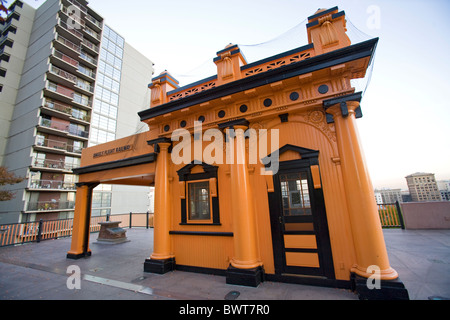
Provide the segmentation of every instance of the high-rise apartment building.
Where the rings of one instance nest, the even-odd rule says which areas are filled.
[[[19,176],[27,177],[26,181],[13,187],[16,194],[15,199],[0,204],[0,224],[41,219],[59,219],[71,217],[74,209],[76,176],[71,170],[80,166],[81,151],[90,145],[99,144],[134,134],[139,130],[137,112],[149,107],[150,98],[147,86],[151,79],[153,71],[153,63],[125,42],[124,38],[105,24],[103,18],[89,6],[87,0],[47,0],[37,10],[18,0],[10,6],[10,13],[0,29],[0,101],[1,105],[0,130],[0,163]],[[93,195],[93,215],[111,213],[116,205],[118,211],[146,210],[144,203],[148,203],[148,188],[130,191],[127,187],[113,187],[101,184]],[[125,206],[118,200],[114,203],[114,192],[128,192],[144,199]]]
[[[406,179],[407,183],[411,197],[411,201],[415,202],[438,201],[442,200],[434,174],[430,173],[415,173],[407,176]]]

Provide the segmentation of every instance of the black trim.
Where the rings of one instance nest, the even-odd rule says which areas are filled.
[[[72,260],[78,260],[83,258],[90,257],[92,253],[90,252],[85,252],[87,253],[76,254],[78,255],[72,254],[67,254],[66,258]]]
[[[250,269],[239,269],[234,267],[230,265],[226,271],[226,283],[228,284],[245,286],[254,287],[258,287],[261,282],[264,282],[265,276],[265,272],[262,266]]]
[[[180,265],[176,264],[175,269],[180,271],[187,272],[197,273],[215,275],[221,276],[225,276],[227,271],[222,269],[208,268],[194,266]]]
[[[175,270],[175,264],[176,266],[175,258],[170,258],[168,259],[161,260],[151,259],[146,259],[144,263],[144,272],[160,274],[164,274],[169,272]]]
[[[174,235],[180,235],[199,236],[206,236],[225,237],[232,237],[234,236],[233,232],[210,232],[190,231],[169,231],[169,234]]]
[[[338,7],[339,6],[334,6],[336,7],[333,7],[329,9],[318,13],[308,17],[308,20],[312,20],[317,18],[323,15],[325,15],[337,10],[339,10]]]
[[[348,62],[367,57],[373,57],[378,40],[377,38],[362,42],[327,53],[323,54],[295,63],[294,63],[238,80],[192,95],[144,110],[138,113],[142,121],[153,118],[192,106],[233,94],[287,79]]]
[[[207,164],[203,162],[198,162],[198,163],[194,160],[189,164],[178,170],[177,173],[179,177],[179,181],[191,181],[207,179],[212,178],[217,178],[217,174],[218,166],[214,166]],[[191,174],[191,170],[196,166],[200,166],[203,168],[204,172],[205,173],[201,173]]]
[[[285,114],[280,114],[279,117],[282,123],[288,122],[289,121],[288,116],[289,118],[289,114],[287,113]]]
[[[304,148],[287,144],[279,150],[280,154],[288,150],[296,151],[302,156],[301,160],[284,161],[279,163],[279,170],[277,174],[273,176],[274,182],[274,192],[268,193],[274,260],[275,272],[277,276],[287,273],[305,275],[321,276],[330,279],[335,279],[333,260],[324,200],[322,189],[316,189],[312,187],[311,165],[318,165],[318,161],[319,151]],[[295,172],[305,172],[307,175],[312,214],[311,216],[284,216],[282,213],[282,203],[280,183],[280,175]],[[317,253],[319,260],[319,268],[303,267],[295,267],[286,265],[286,252],[304,252]],[[284,242],[284,234],[312,234],[316,235],[317,249],[312,250],[308,249],[294,249],[286,248]],[[285,223],[313,223],[314,227],[314,231],[288,231],[284,230]]]
[[[261,160],[263,164],[265,164],[265,168],[271,167],[271,159],[276,158],[274,159],[279,159],[280,155],[287,151],[293,151],[299,153],[302,160],[307,159],[311,159],[310,164],[311,165],[317,164],[317,159],[319,155],[319,151],[305,148],[296,146],[289,144],[287,144],[282,147],[276,151],[270,154]],[[283,162],[283,166],[288,167],[291,163],[294,167],[299,165],[298,160],[293,160],[291,161],[287,161]],[[278,157],[274,157],[274,154],[278,154]],[[281,114],[280,117],[281,119]]]
[[[360,300],[409,300],[409,294],[403,283],[399,278],[395,280],[380,280],[380,289],[374,289],[370,290],[367,285],[368,279],[357,275],[355,273],[351,273],[351,278],[352,290],[358,294]]]
[[[249,121],[248,121],[244,118],[240,118],[240,119],[228,121],[223,123],[218,124],[219,129],[224,129],[228,128],[229,129],[233,129],[235,125],[236,126],[249,126]]]
[[[362,92],[355,93],[326,100],[323,101],[323,107],[326,113],[326,119],[328,124],[335,122],[332,115],[327,113],[328,108],[332,107],[333,105],[340,104],[341,111],[342,117],[346,117],[349,115],[347,103],[348,101],[352,101],[361,102],[362,96]],[[355,109],[355,118],[362,118],[362,114],[361,105]]]
[[[350,281],[341,280],[333,279],[329,279],[322,277],[311,277],[309,276],[303,277],[299,275],[289,274],[265,274],[266,281],[270,281],[277,282],[298,284],[305,285],[317,286],[344,289],[351,289],[352,286]]]
[[[151,154],[146,154],[134,157],[107,162],[102,163],[84,167],[73,169],[73,173],[78,175],[108,170],[143,164],[151,163],[155,162],[156,158],[156,153],[149,153]]]
[[[216,178],[216,185],[217,195],[219,194],[218,181],[217,182],[218,172],[218,166],[214,166],[207,164],[203,162],[198,162],[194,160],[189,164],[177,171],[179,177],[179,181],[191,181],[204,180],[214,178]],[[218,196],[214,197],[211,197],[212,205],[211,211],[213,223],[200,223],[196,222],[190,223],[187,222],[187,206],[186,197],[183,199],[181,199],[181,221],[180,225],[221,225],[220,220],[219,201],[219,197]],[[191,169],[196,166],[202,166],[204,173],[199,173],[191,174]]]

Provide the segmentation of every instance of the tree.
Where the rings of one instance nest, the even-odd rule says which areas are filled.
[[[15,174],[11,172],[8,171],[5,167],[1,166],[0,167],[0,186],[17,184],[18,183],[22,182],[25,178],[15,176]],[[12,199],[14,199],[15,194],[13,193],[14,192],[1,190],[0,193],[0,201],[8,201]]]

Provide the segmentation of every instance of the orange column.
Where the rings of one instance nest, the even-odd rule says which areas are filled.
[[[89,248],[89,236],[90,234],[89,230],[90,226],[92,191],[95,185],[82,185],[77,187],[74,217],[73,222],[71,249],[67,254],[67,258],[72,259],[78,259],[86,256],[90,256],[91,252]]]
[[[262,262],[260,261],[258,248],[255,211],[253,204],[253,195],[250,182],[246,160],[245,136],[244,131],[248,128],[245,126],[234,125],[235,135],[230,135],[228,143],[235,144],[235,163],[230,165],[231,185],[231,203],[233,223],[234,256],[230,262],[231,266],[227,271],[227,283],[244,285],[257,286],[262,280]]]
[[[172,144],[168,142],[159,142],[158,144],[159,153],[157,158],[155,180],[155,202],[154,225],[154,233],[153,252],[149,260],[148,258],[144,265],[144,271],[156,273],[165,273],[173,270],[175,263],[174,256],[172,252],[170,235],[169,233],[171,225],[171,199],[169,187],[169,148]]]
[[[356,262],[351,271],[363,277],[368,278],[374,274],[366,272],[369,266],[378,266],[381,272],[380,276],[382,280],[393,280],[398,278],[397,272],[390,267],[385,243],[374,194],[373,187],[365,160],[356,124],[355,111],[359,106],[359,102],[355,101],[347,101],[332,105],[327,109],[327,113],[332,114],[335,123],[338,147],[341,160],[342,173],[349,213],[356,255]]]

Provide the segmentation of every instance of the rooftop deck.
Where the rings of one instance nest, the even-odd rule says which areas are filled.
[[[143,273],[143,263],[152,251],[153,229],[126,229],[129,242],[118,245],[96,244],[97,234],[91,234],[91,248],[93,255],[89,258],[76,261],[66,259],[66,253],[70,246],[70,238],[59,239],[11,247],[0,248],[0,300],[191,300],[223,300],[232,291],[240,292],[237,300],[358,300],[357,296],[348,290],[269,282],[264,282],[257,289],[225,284],[225,277],[177,271],[162,275]],[[392,267],[396,269],[409,292],[411,300],[426,300],[432,297],[450,297],[450,230],[411,230],[389,229],[384,231],[386,243]],[[81,290],[69,290],[66,285],[69,275],[66,268],[71,265],[77,265],[81,270]]]

